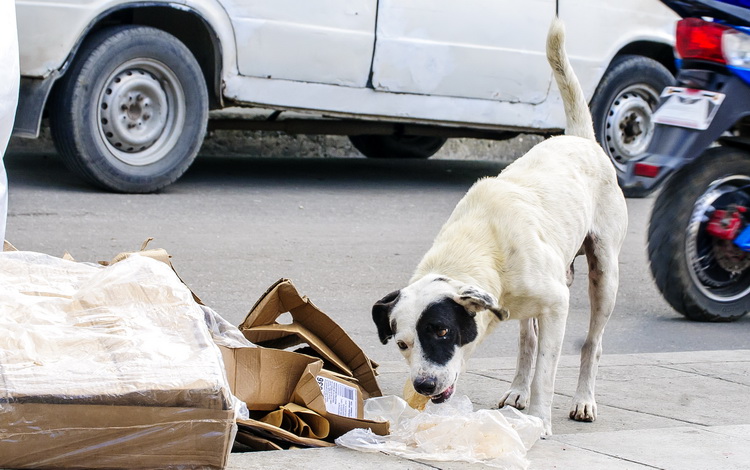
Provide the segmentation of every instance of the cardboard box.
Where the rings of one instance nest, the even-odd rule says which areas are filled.
[[[230,386],[234,396],[246,403],[253,416],[258,417],[289,403],[297,404],[315,412],[328,421],[330,428],[328,435],[321,439],[306,438],[263,422],[258,419],[238,420],[239,432],[254,435],[266,447],[270,441],[277,445],[311,447],[331,446],[334,439],[355,428],[368,428],[380,435],[388,434],[388,423],[361,419],[363,394],[356,381],[323,370],[323,360],[293,352],[260,347],[232,349],[221,347]],[[352,412],[349,416],[343,416],[328,410],[334,400],[329,400],[328,406],[319,382],[333,382],[356,392],[349,407]]]
[[[203,312],[169,266],[144,256],[130,256],[106,268],[30,252],[5,252],[0,255],[0,344],[0,468],[156,468],[168,466],[191,468],[224,468],[236,429],[234,408],[220,353],[206,327]]]
[[[231,389],[236,396],[247,404],[255,417],[289,403],[303,406],[317,413],[330,423],[329,435],[323,439],[304,438],[255,419],[238,421],[240,441],[258,449],[284,448],[290,445],[312,447],[332,445],[334,439],[355,428],[367,428],[380,435],[389,434],[388,423],[362,419],[364,399],[382,395],[376,380],[375,365],[343,330],[305,296],[300,295],[290,280],[281,278],[263,294],[239,327],[244,336],[259,347],[235,349],[222,348]],[[291,316],[291,323],[279,323],[279,318],[288,312]],[[297,348],[292,352],[286,348]]]
[[[257,345],[270,348],[283,349],[306,344],[319,357],[325,362],[327,369],[355,379],[365,394],[364,399],[383,395],[377,383],[375,370],[376,366],[342,328],[316,306],[305,296],[301,296],[290,280],[281,278],[269,288],[257,302],[239,328],[247,339]],[[287,313],[291,314],[292,322],[284,324],[277,321],[281,315]]]
[[[375,379],[375,365],[339,326],[298,292],[289,280],[281,279],[261,297],[241,326],[245,338],[267,347],[219,348],[226,374],[226,391],[203,380],[222,368],[213,366],[177,387],[146,384],[135,374],[132,382],[119,376],[128,352],[138,352],[131,344],[123,350],[115,350],[106,343],[88,343],[102,357],[111,356],[112,364],[92,369],[95,373],[105,372],[104,379],[92,384],[84,378],[56,382],[53,374],[41,375],[42,379],[25,383],[2,367],[4,363],[13,364],[12,353],[18,345],[0,343],[0,468],[151,468],[169,466],[223,468],[236,431],[236,441],[255,450],[283,449],[292,446],[315,447],[332,446],[335,438],[355,428],[369,428],[380,435],[388,434],[388,423],[362,420],[364,399],[382,394]],[[80,285],[90,273],[80,274],[78,270],[117,270],[150,257],[160,263],[144,261],[169,281],[134,283],[124,297],[130,305],[132,298],[145,297],[144,312],[163,292],[180,294],[180,305],[193,307],[203,302],[178,279],[165,250],[146,250],[119,255],[104,268],[74,262],[69,255],[54,261],[65,265],[57,274]],[[325,439],[303,437],[257,419],[236,420],[228,395],[230,390],[248,405],[254,418],[293,402],[321,416],[328,424]],[[69,292],[60,293],[27,284],[18,291],[38,292],[31,297],[57,299],[75,306],[92,306],[91,301],[73,301]],[[70,342],[57,344],[57,356],[64,357],[76,343],[75,335],[52,328],[38,337],[68,338]],[[121,327],[116,314],[79,322],[79,326],[108,329]],[[191,341],[202,325],[189,323],[176,325],[173,334]],[[161,364],[158,374],[142,363],[140,370],[171,379],[180,368],[178,363]],[[20,362],[45,369],[47,360],[21,357]],[[279,316],[289,311],[293,320],[289,325],[276,322]],[[315,357],[282,349],[301,346]],[[27,255],[47,263],[53,257],[36,253]],[[0,292],[0,327],[8,327],[2,314],[3,298]],[[113,300],[108,293],[98,300],[105,306]],[[184,352],[195,349],[186,343],[175,346]],[[50,276],[34,273],[40,280]],[[13,334],[5,336],[6,341],[13,341]],[[198,349],[205,352],[205,340]],[[162,340],[150,345],[163,346]],[[0,271],[7,265],[1,260]]]
[[[195,468],[224,468],[233,437],[234,415],[232,411],[203,409],[191,407],[124,406],[32,403],[2,403],[0,413],[0,468],[66,468],[89,469],[102,468],[147,469],[170,467]]]

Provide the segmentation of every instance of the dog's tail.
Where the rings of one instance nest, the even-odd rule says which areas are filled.
[[[566,118],[566,134],[595,140],[591,114],[580,84],[573,70],[565,51],[565,32],[563,22],[556,16],[550,27],[547,39],[546,51],[548,61],[552,69],[563,100]]]

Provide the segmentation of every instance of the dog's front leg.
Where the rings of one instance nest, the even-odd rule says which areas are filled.
[[[563,305],[545,311],[538,319],[538,328],[539,342],[534,376],[531,388],[531,396],[529,413],[542,419],[544,428],[542,436],[552,435],[551,420],[551,410],[554,393],[554,386],[557,367],[562,348],[567,314],[567,301]]]
[[[535,318],[530,318],[525,320],[520,320],[519,348],[516,372],[515,376],[509,390],[503,395],[499,402],[498,406],[502,407],[506,405],[519,409],[524,409],[529,405],[529,400],[532,375],[537,346],[537,323]]]

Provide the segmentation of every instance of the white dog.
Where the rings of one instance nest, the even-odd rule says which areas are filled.
[[[451,397],[458,377],[476,346],[501,321],[514,318],[521,321],[517,372],[509,390],[500,399],[499,406],[509,405],[521,409],[528,407],[530,413],[543,419],[546,434],[551,434],[551,411],[555,378],[569,307],[569,286],[572,281],[572,263],[578,254],[585,253],[589,266],[590,328],[581,352],[581,370],[569,417],[583,422],[596,419],[594,388],[604,327],[614,307],[618,283],[618,256],[627,228],[626,205],[611,162],[595,140],[591,117],[582,91],[564,50],[564,29],[559,19],[553,20],[547,39],[547,56],[563,99],[566,118],[566,135],[545,140],[509,166],[497,177],[480,179],[460,201],[417,268],[408,286],[385,297],[373,305],[372,314],[383,344],[393,337],[410,366],[411,376],[407,386],[438,403]]]

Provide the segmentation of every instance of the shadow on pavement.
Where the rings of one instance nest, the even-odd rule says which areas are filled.
[[[311,187],[332,185],[338,187],[369,186],[385,187],[406,185],[449,186],[468,186],[479,178],[498,174],[508,164],[497,162],[454,160],[376,160],[361,158],[272,158],[199,156],[188,171],[175,183],[165,188],[162,192],[185,191],[215,185],[245,187],[249,185],[257,188],[288,185]],[[52,188],[66,191],[99,192],[68,170],[56,154],[23,152],[6,155],[5,160],[11,187],[42,188]]]

